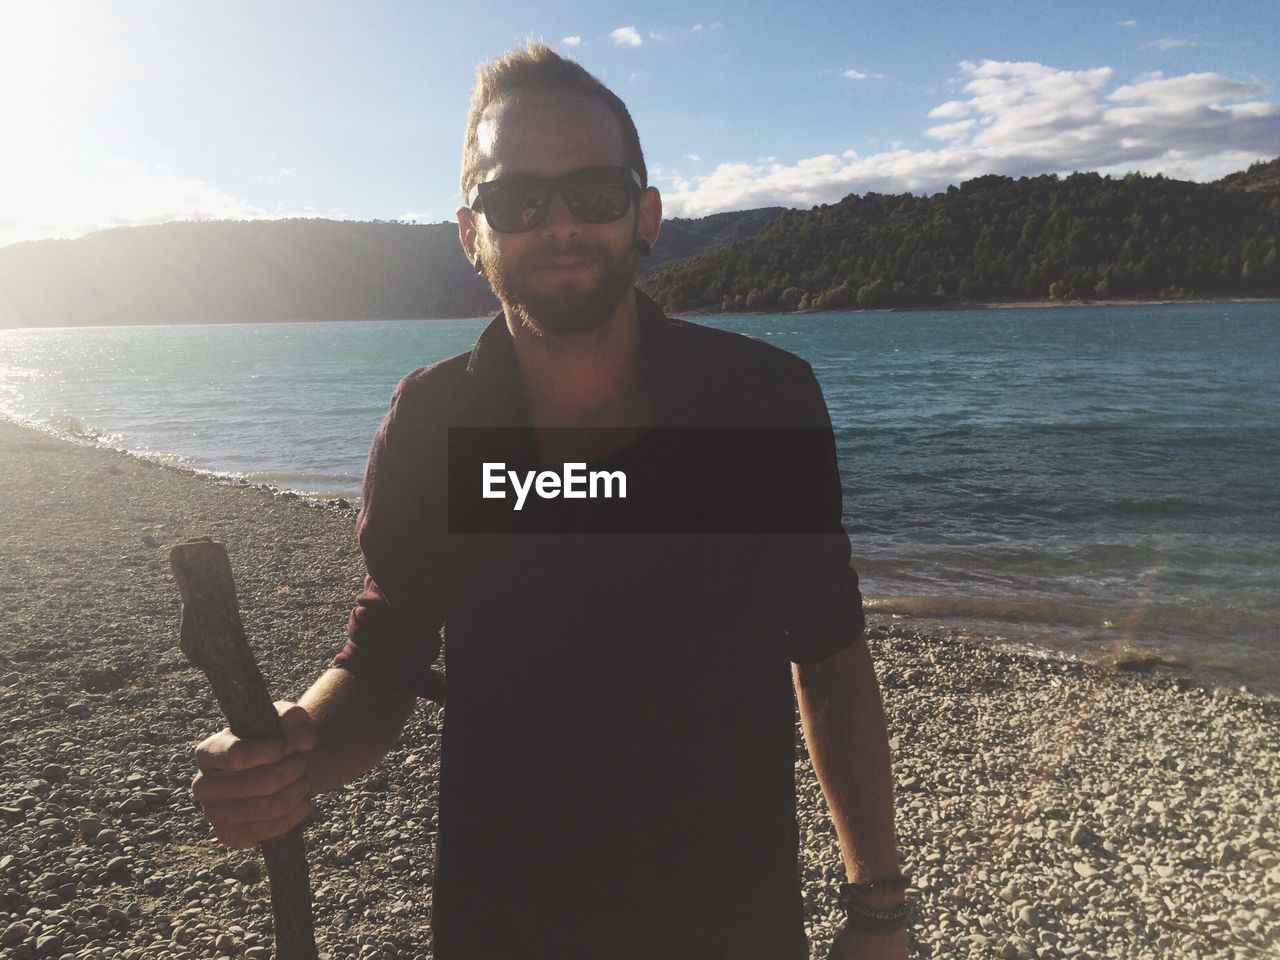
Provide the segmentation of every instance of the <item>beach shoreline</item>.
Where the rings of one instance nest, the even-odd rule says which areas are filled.
[[[1216,660],[1203,665],[1188,661],[1183,655],[1151,645],[1131,646],[1120,636],[1102,644],[1060,643],[1040,629],[1038,638],[1006,638],[1010,625],[991,622],[978,630],[966,629],[967,624],[894,611],[894,598],[866,597],[870,622],[895,623],[922,635],[931,634],[941,641],[1069,662],[1080,661],[1105,670],[1173,681],[1184,686],[1197,686],[1209,692],[1227,691],[1271,703],[1280,703],[1280,690],[1256,686],[1256,675],[1248,675],[1232,663]],[[68,429],[35,421],[13,418],[0,412],[0,423],[39,433],[60,442],[102,452],[203,482],[238,489],[249,489],[353,522],[359,513],[360,497],[314,497],[272,483],[256,482],[237,474],[188,466],[157,455],[104,444],[101,435],[91,429]],[[879,618],[871,610],[881,611]]]
[[[1280,691],[1256,686],[1256,678],[1219,660],[1211,660],[1216,669],[1190,662],[1181,655],[1148,643],[1130,647],[1121,636],[1104,644],[1061,643],[1041,628],[1035,637],[1006,637],[1014,623],[990,622],[974,631],[968,622],[954,618],[948,621],[896,612],[891,598],[867,597],[868,611],[880,611],[882,616],[870,613],[869,622],[883,621],[922,634],[931,634],[941,641],[998,650],[1033,657],[1088,663],[1095,667],[1143,678],[1150,677],[1186,686],[1198,686],[1207,691],[1223,690],[1273,703],[1280,703]],[[110,454],[207,483],[238,489],[249,489],[353,522],[360,511],[360,497],[313,497],[272,483],[259,483],[231,472],[188,466],[154,454],[102,443],[102,435],[91,429],[62,428],[39,421],[17,419],[0,412],[0,423],[39,433],[60,442]]]
[[[248,635],[276,697],[296,697],[333,657],[363,571],[349,513],[249,484],[229,483],[0,420],[0,485],[10,500],[1,533],[0,721],[5,729],[0,807],[9,839],[0,855],[0,935],[15,959],[63,955],[131,958],[241,955],[256,960],[270,944],[266,892],[257,855],[219,847],[189,798],[192,742],[223,725],[206,683],[175,647],[181,606],[166,563],[169,544],[206,535],[227,543]],[[918,903],[914,956],[1227,957],[1262,955],[1280,937],[1280,709],[1272,702],[1179,679],[988,648],[921,633],[901,621],[874,616],[868,639],[879,671],[894,748],[900,838]],[[352,786],[321,796],[309,836],[319,941],[333,956],[427,957],[441,708],[422,701],[400,742],[380,766]],[[815,958],[821,958],[838,925],[836,841],[797,727],[797,796],[807,923]]]

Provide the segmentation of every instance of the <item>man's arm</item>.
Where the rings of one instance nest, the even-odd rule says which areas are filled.
[[[320,676],[297,703],[308,715],[316,735],[316,747],[307,755],[307,774],[315,793],[323,792],[357,779],[381,761],[396,743],[413,710],[416,698],[413,694],[375,686],[344,669],[332,668]]]
[[[850,883],[895,874],[899,867],[894,829],[891,764],[886,725],[878,683],[866,644],[861,639],[839,653],[814,663],[793,664],[793,677],[805,737],[816,774],[831,812]]]
[[[221,841],[234,848],[247,848],[286,833],[311,812],[311,797],[357,778],[377,764],[396,742],[414,707],[414,694],[375,687],[345,669],[333,668],[321,675],[296,704],[280,701],[276,705],[281,717],[282,737],[259,740],[239,739],[226,729],[205,739],[196,748],[197,773],[191,791]]]
[[[865,642],[860,639],[841,652],[815,662],[793,664],[793,677],[804,734],[812,762],[835,825],[849,883],[895,876],[899,868],[894,826],[892,770],[884,712],[874,668]],[[837,941],[831,957],[906,957],[906,933],[858,934],[846,929]],[[868,907],[884,910],[897,906],[905,895],[897,891],[860,894],[858,899]]]

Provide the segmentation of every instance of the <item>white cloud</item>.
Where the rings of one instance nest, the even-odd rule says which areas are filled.
[[[562,38],[561,43],[567,46],[575,47],[581,45],[582,39],[580,36],[574,35]]]
[[[665,40],[665,36],[661,33],[656,31],[649,31],[648,36],[651,40],[657,41],[661,41]]]
[[[847,69],[840,75],[848,79],[857,81],[867,79],[883,79],[885,75],[878,73],[873,73],[860,71],[856,69]]]
[[[927,128],[925,132],[931,137],[939,139],[959,139],[969,134],[977,123],[976,119],[970,118]]]
[[[262,219],[315,214],[278,208],[268,210],[203,179],[117,157],[104,157],[92,164],[78,158],[73,166],[59,163],[57,159],[30,157],[20,161],[15,151],[0,157],[0,182],[23,182],[24,189],[7,197],[0,214],[0,245],[31,239],[77,236],[103,228],[158,223],[174,220],[231,219]]]
[[[639,33],[634,26],[626,26],[615,29],[608,35],[617,45],[636,47],[642,45],[642,39]]]
[[[692,32],[702,32],[704,28],[703,23],[696,23],[691,28]]]
[[[1198,47],[1204,45],[1198,42],[1183,38],[1169,37],[1165,37],[1151,42],[1145,45],[1145,47],[1158,49],[1164,51],[1183,48]]]
[[[927,115],[931,118],[949,118],[962,116],[969,111],[969,105],[962,101],[953,101],[945,102],[936,107],[932,108]]]
[[[1171,108],[1191,108],[1207,106],[1225,100],[1239,100],[1257,96],[1264,92],[1264,88],[1257,84],[1236,81],[1211,73],[1189,74],[1177,77],[1164,78],[1161,71],[1141,75],[1134,83],[1119,87],[1108,95],[1108,99],[1120,102],[1148,102]]]
[[[1118,22],[1120,26],[1128,28],[1133,28],[1137,26],[1137,21],[1132,19]]]
[[[1061,70],[1035,62],[962,62],[955,98],[930,109],[928,117],[946,121],[923,131],[943,143],[935,149],[907,149],[896,143],[887,150],[862,157],[846,149],[783,164],[766,157],[754,163],[721,163],[707,176],[670,178],[663,203],[672,216],[699,216],[721,211],[772,205],[804,207],[837,200],[851,192],[932,192],[988,172],[1016,176],[1091,170],[1119,175],[1132,170],[1198,180],[1216,179],[1259,158],[1280,155],[1280,107],[1263,97],[1264,88],[1209,72],[1170,77],[1155,72],[1116,86],[1110,67],[1079,71]]]
[[[701,160],[700,155],[694,154],[684,154],[682,158],[695,162],[700,162]]]
[[[724,26],[722,22],[716,21],[709,26],[712,31],[719,31],[724,29]]]

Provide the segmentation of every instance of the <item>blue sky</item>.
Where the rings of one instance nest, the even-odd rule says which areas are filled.
[[[450,220],[458,204],[457,171],[469,88],[475,65],[528,37],[538,38],[580,61],[628,101],[670,216],[774,204],[804,207],[869,190],[930,192],[978,174],[1141,170],[1206,180],[1280,153],[1280,2],[836,3],[651,2],[646,4],[327,2],[220,0],[216,2],[0,0],[0,114],[8,146],[0,153],[0,244],[170,218],[320,216],[348,219]]]

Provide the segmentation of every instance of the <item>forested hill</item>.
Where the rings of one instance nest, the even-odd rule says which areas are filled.
[[[1218,184],[1229,189],[1268,193],[1280,194],[1280,157],[1267,162],[1260,161],[1252,165],[1246,170],[1231,174],[1221,179]]]
[[[944,304],[982,300],[1176,298],[1196,296],[1275,295],[1280,289],[1280,162],[1261,163],[1214,184],[1203,184],[1135,174],[1116,179],[1091,173],[1017,179],[987,175],[931,196],[866,194],[804,211],[786,211],[754,238],[723,246],[668,266],[643,280],[643,287],[670,311],[792,310]]]
[[[669,263],[686,258],[713,247],[753,237],[788,210],[783,207],[770,207],[751,210],[719,213],[699,218],[675,218],[663,220],[659,240],[649,259],[640,261],[638,272],[642,275],[654,272]]]
[[[181,222],[106,230],[76,239],[26,242],[0,248],[0,328],[33,326],[287,320],[377,319],[477,316],[497,309],[488,284],[475,275],[460,248],[455,224],[298,220]],[[668,222],[649,266],[755,234],[783,211],[780,207]]]
[[[480,315],[497,306],[486,283],[473,274],[459,246],[456,225],[302,220],[180,222],[106,230],[72,240],[49,240],[21,243],[0,249],[0,327],[305,319],[313,320],[467,316]]]

